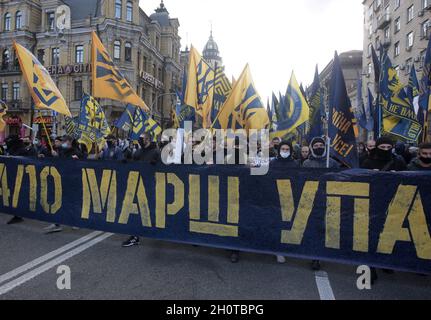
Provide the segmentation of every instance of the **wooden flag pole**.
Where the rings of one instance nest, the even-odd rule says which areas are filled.
[[[47,137],[48,143],[52,153],[54,151],[50,137],[46,127],[45,123],[42,118],[42,125],[44,129],[45,133]],[[41,117],[40,111],[39,113],[39,117]]]

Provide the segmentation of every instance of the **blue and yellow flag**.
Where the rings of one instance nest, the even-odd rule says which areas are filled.
[[[219,121],[221,129],[232,129],[234,130],[243,128],[247,130],[252,129],[266,129],[269,125],[269,120],[268,115],[253,82],[250,70],[248,63],[234,86],[230,95],[226,101],[218,115],[217,120]]]
[[[416,115],[413,104],[409,99],[399,79],[397,72],[393,67],[391,62],[386,53],[383,57],[381,79],[380,83],[381,103],[383,111],[383,130],[389,134],[391,134],[408,141],[418,141],[421,133],[422,129]]]
[[[359,158],[356,141],[356,137],[358,136],[358,130],[356,121],[350,99],[347,92],[343,73],[337,52],[336,52],[334,57],[332,75],[330,87],[329,106],[329,118],[328,127],[329,136],[331,139],[331,155],[339,160],[350,168],[355,168],[359,167]]]
[[[202,57],[194,47],[192,46],[190,50],[189,59],[189,65],[187,75],[187,82],[184,100],[184,104],[194,108],[196,113],[202,117],[203,121],[203,127],[207,129],[210,125],[209,121],[214,93],[215,75],[214,71],[211,67]]]
[[[78,120],[76,129],[79,135],[78,142],[85,144],[87,147],[88,152],[91,152],[93,144],[94,143],[100,146],[103,146],[105,142],[104,138],[111,134],[111,131],[106,118],[105,114],[103,110],[96,100],[91,96],[85,93],[81,101],[80,115]]]
[[[276,123],[274,126],[274,131],[271,135],[271,138],[276,137],[283,137],[294,131],[300,126],[309,120],[310,109],[308,104],[300,89],[299,85],[293,72],[292,73],[291,77],[285,98],[281,96],[279,106],[279,110]]]
[[[129,139],[136,141],[140,138],[143,133],[151,133],[154,142],[157,140],[157,136],[162,133],[162,129],[155,120],[151,118],[141,109],[129,104],[127,106],[125,111],[115,125],[116,127],[125,131],[129,131]]]
[[[422,128],[423,128],[420,140],[420,142],[426,142],[429,129],[429,123],[428,119],[431,111],[431,38],[430,38],[425,56],[424,64],[423,69],[423,75],[420,84],[419,105],[418,120]]]
[[[136,93],[125,77],[113,62],[108,52],[94,31],[92,33],[92,74],[93,96],[99,98],[106,98],[122,102],[125,104],[129,103],[138,106],[149,113],[149,109],[145,103]]]
[[[325,116],[324,103],[323,89],[321,85],[319,76],[318,67],[316,66],[315,74],[313,83],[311,87],[310,100],[309,98],[310,116],[309,120],[310,122],[310,128],[307,137],[307,141],[310,142],[315,137],[320,137],[324,135],[323,128],[323,123],[322,118],[326,117]]]
[[[217,116],[221,109],[223,105],[232,91],[232,86],[224,72],[224,67],[216,67],[215,76],[215,86],[213,96],[213,102],[211,108],[210,116],[210,120],[209,120],[212,125],[213,129],[220,129],[220,125],[217,120]]]
[[[34,102],[35,107],[49,109],[70,117],[71,114],[64,98],[49,74],[45,68],[29,50],[15,42],[14,43],[14,47],[25,79]]]

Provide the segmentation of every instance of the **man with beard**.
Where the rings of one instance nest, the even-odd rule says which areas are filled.
[[[410,164],[408,166],[408,170],[411,171],[431,171],[431,143],[426,143],[419,145],[419,147],[418,157],[412,160]]]

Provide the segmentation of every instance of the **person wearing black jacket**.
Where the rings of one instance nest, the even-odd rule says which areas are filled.
[[[371,151],[369,157],[362,163],[361,168],[366,169],[380,171],[404,171],[407,169],[406,164],[403,158],[397,154],[393,154],[394,144],[391,138],[387,137],[380,137],[376,142],[376,148]],[[371,282],[374,283],[378,278],[377,272],[376,268],[371,268]],[[383,269],[384,272],[389,273],[393,273],[393,270]]]
[[[271,161],[270,166],[271,164],[271,167],[294,168],[299,168],[300,166],[299,160],[295,160],[293,157],[292,152],[293,148],[291,143],[287,141],[284,141],[279,144],[277,157]]]
[[[157,146],[157,144],[152,142],[152,138],[150,133],[144,133],[139,142],[141,149],[135,152],[133,156],[133,161],[141,162],[149,164],[155,165],[161,162],[161,157],[160,152]],[[129,247],[139,245],[140,241],[139,236],[130,236],[129,239],[122,243],[122,247]],[[122,161],[127,161],[126,159]]]
[[[393,154],[394,142],[388,137],[380,137],[376,142],[376,148],[372,150],[367,158],[362,162],[361,168],[366,169],[382,171],[404,171],[407,169],[406,164],[403,158],[399,155]]]
[[[412,160],[408,166],[408,171],[431,171],[431,143],[424,143],[420,145],[419,146],[418,158]]]

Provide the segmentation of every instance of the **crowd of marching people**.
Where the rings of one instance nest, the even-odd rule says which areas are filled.
[[[16,136],[9,136],[0,146],[0,154],[4,156],[19,157],[54,158],[81,160],[119,161],[126,162],[133,161],[155,165],[161,163],[161,150],[167,143],[155,143],[151,133],[144,133],[139,140],[134,142],[127,139],[119,139],[113,136],[108,136],[104,147],[100,149],[96,147],[89,152],[84,144],[80,144],[70,136],[56,137],[51,137],[51,144],[42,139],[22,138]],[[390,172],[399,171],[431,171],[431,143],[426,143],[416,146],[394,141],[388,137],[382,137],[375,141],[371,140],[364,143],[359,143],[358,150],[360,161],[360,168],[364,169]],[[279,138],[275,138],[270,142],[269,157],[269,167],[294,168],[344,168],[343,164],[328,156],[327,140],[322,137],[314,137],[308,146],[293,145],[290,141],[283,141]],[[225,160],[232,164],[240,164],[241,153],[247,154],[248,150],[236,138],[234,144],[235,152],[229,153],[225,150]],[[259,147],[257,157],[248,161],[248,166],[261,166],[265,160]],[[129,247],[140,244],[140,240],[138,236],[131,236],[123,243],[123,247]],[[54,224],[46,227],[46,233],[59,232],[63,230],[60,225]],[[230,261],[236,264],[239,260],[239,251],[230,251]],[[320,262],[315,259],[312,263],[312,270],[320,270]],[[13,217],[7,224],[19,223],[24,220],[19,217]],[[277,255],[277,261],[282,264],[286,261],[285,257]],[[216,156],[216,145],[214,142],[212,151],[214,160]],[[373,280],[377,279],[376,269],[372,269]],[[192,143],[193,150],[199,147],[199,143]],[[235,156],[234,161],[227,158]]]

